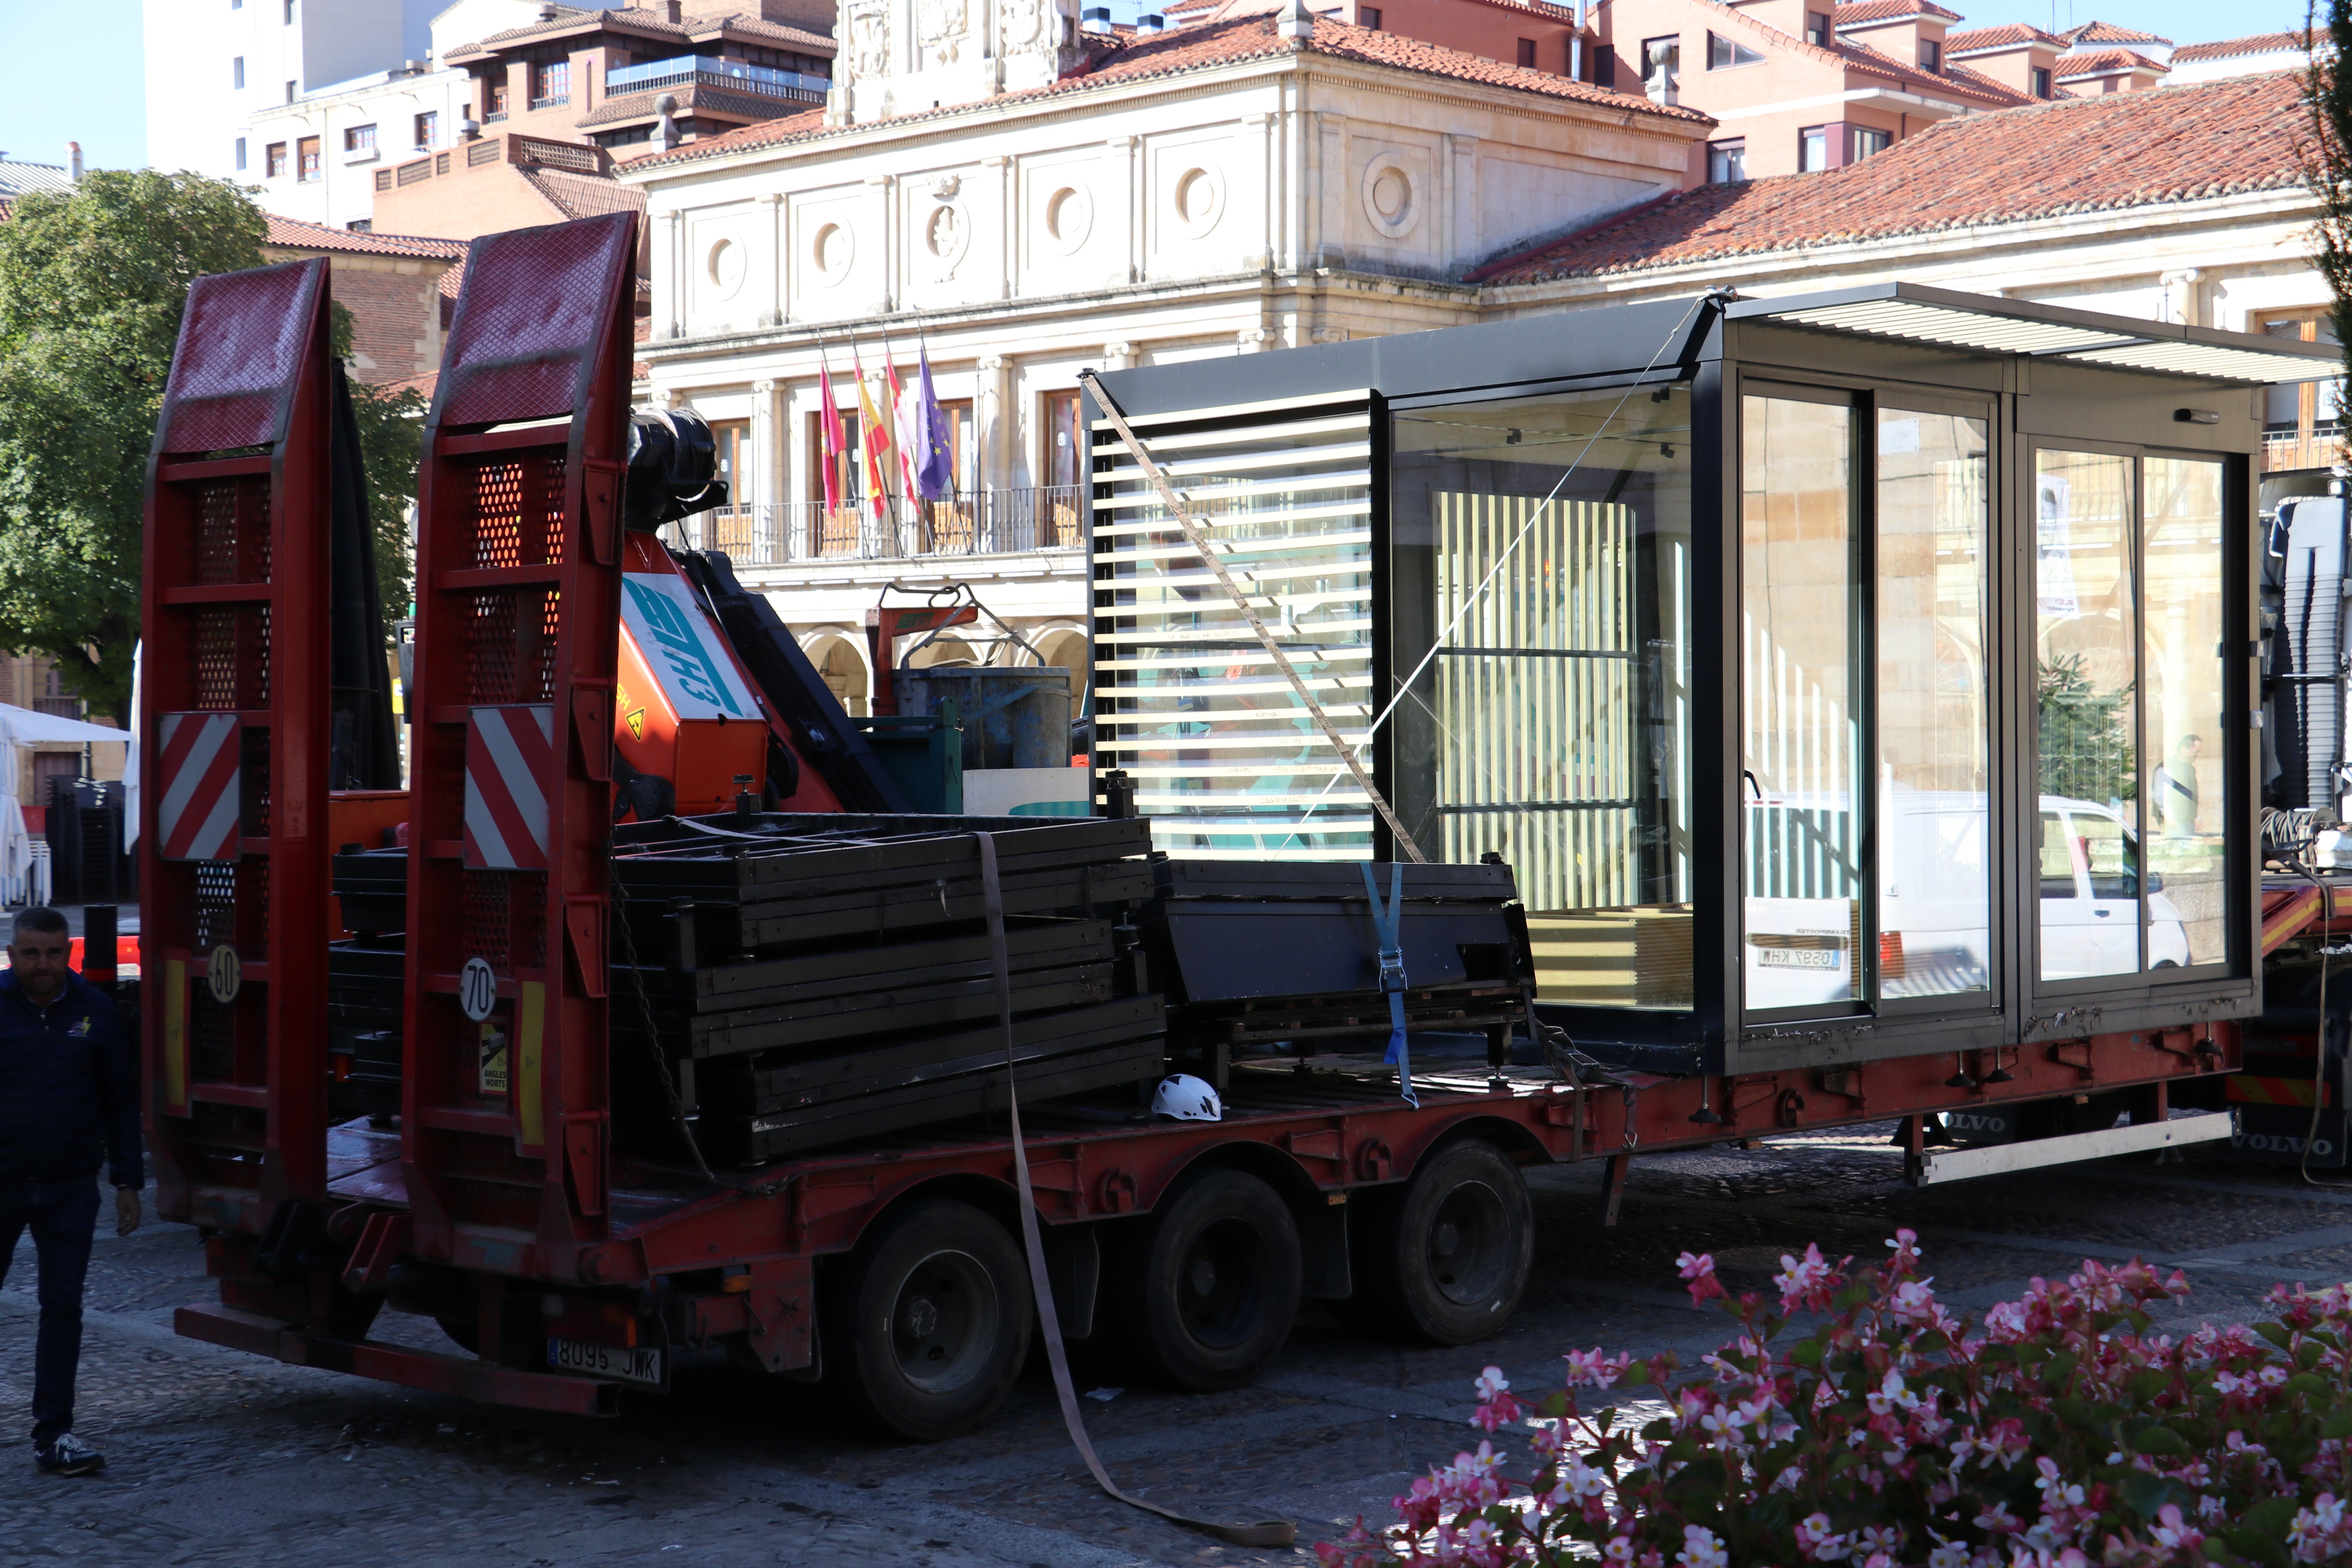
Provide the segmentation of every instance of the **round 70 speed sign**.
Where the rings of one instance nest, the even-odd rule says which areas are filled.
[[[469,1021],[479,1023],[488,1021],[497,1003],[497,979],[492,968],[485,959],[478,956],[467,959],[460,973],[458,983],[458,998],[465,1016]]]

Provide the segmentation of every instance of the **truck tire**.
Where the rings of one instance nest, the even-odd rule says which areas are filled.
[[[1514,1312],[1531,1275],[1533,1239],[1532,1205],[1520,1168],[1493,1142],[1465,1137],[1425,1156],[1406,1185],[1366,1194],[1350,1204],[1357,1286],[1349,1317],[1403,1336],[1444,1345],[1465,1345],[1495,1334]]]
[[[887,1218],[863,1240],[826,1284],[822,1304],[826,1383],[851,1417],[870,1428],[927,1443],[955,1436],[983,1424],[1009,1395],[1028,1355],[1034,1313],[1024,1258],[1003,1226],[981,1210],[961,1202],[940,1200],[917,1204]]]
[[[1288,1337],[1301,1295],[1302,1262],[1297,1226],[1286,1205],[1267,1183],[1245,1173],[1215,1169],[1179,1189],[1129,1236],[1106,1273],[1106,1321],[1119,1331],[1129,1360],[1144,1375],[1186,1389],[1203,1392],[1244,1387],[1256,1380]]]

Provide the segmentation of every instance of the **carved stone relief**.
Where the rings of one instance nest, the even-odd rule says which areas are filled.
[[[916,45],[925,63],[944,66],[958,63],[971,35],[969,0],[916,0],[915,16]]]

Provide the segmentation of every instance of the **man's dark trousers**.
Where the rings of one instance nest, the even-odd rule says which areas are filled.
[[[100,1205],[100,1192],[94,1175],[46,1183],[0,1179],[0,1283],[4,1283],[21,1231],[30,1226],[37,1248],[39,1315],[33,1405],[35,1443],[43,1448],[72,1426],[82,1321],[82,1295]]]

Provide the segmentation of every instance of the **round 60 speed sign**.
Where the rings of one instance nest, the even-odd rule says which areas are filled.
[[[470,1021],[479,1023],[487,1021],[494,1010],[497,1000],[497,980],[491,966],[485,959],[478,956],[467,959],[461,971],[458,984],[458,998],[465,1016]]]

